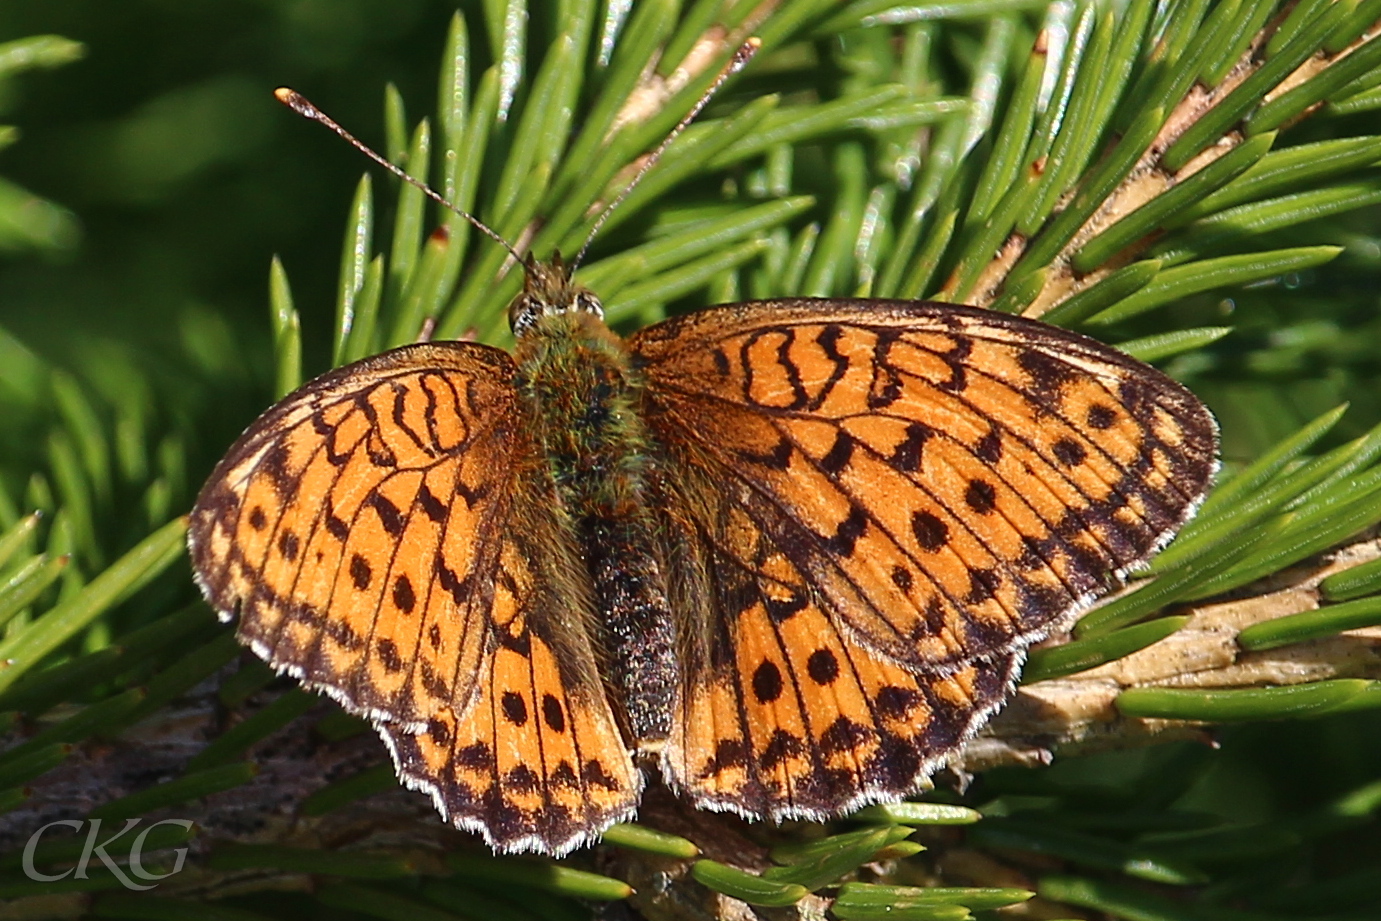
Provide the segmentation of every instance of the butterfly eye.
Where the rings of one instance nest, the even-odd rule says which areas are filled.
[[[520,335],[533,326],[537,318],[542,312],[542,303],[525,292],[515,297],[508,309],[508,317],[512,333],[516,336]]]
[[[604,314],[602,303],[594,294],[585,290],[578,290],[572,300],[572,309],[593,314],[598,318],[602,318]]]

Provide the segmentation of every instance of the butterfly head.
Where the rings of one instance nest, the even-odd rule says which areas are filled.
[[[523,290],[510,304],[508,314],[511,330],[517,338],[535,326],[541,318],[572,313],[588,313],[601,320],[603,316],[603,305],[592,292],[575,284],[573,280],[574,266],[567,266],[557,251],[549,261],[538,261],[530,255],[524,260],[525,281]]]

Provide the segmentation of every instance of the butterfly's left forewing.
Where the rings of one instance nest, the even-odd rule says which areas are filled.
[[[225,619],[238,615],[238,637],[269,663],[329,693],[353,712],[419,726],[442,704],[470,696],[483,649],[489,594],[482,574],[494,568],[494,542],[482,538],[502,530],[508,513],[506,470],[512,463],[515,397],[510,384],[512,361],[499,350],[460,344],[408,346],[323,375],[282,400],[247,429],[208,479],[191,514],[189,541],[195,574],[209,601]],[[456,591],[462,580],[474,591]]]
[[[701,803],[776,816],[826,814],[913,788],[921,770],[948,755],[1006,697],[1024,651],[1153,553],[1194,510],[1216,466],[1216,427],[1206,409],[1179,384],[1104,345],[1033,322],[970,308],[909,302],[801,301],[736,305],[677,318],[641,331],[630,341],[645,376],[644,416],[659,449],[673,574],[687,618],[688,661],[679,730],[667,757],[673,780]],[[836,779],[822,797],[795,791],[817,769]],[[911,757],[880,755],[900,737],[919,747]],[[741,781],[757,800],[725,791]]]

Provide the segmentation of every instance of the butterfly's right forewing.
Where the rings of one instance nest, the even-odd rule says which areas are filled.
[[[672,319],[639,332],[630,343],[645,367],[648,426],[671,451],[768,509],[757,522],[806,576],[812,590],[867,646],[912,668],[938,670],[1022,647],[1061,624],[1160,547],[1195,510],[1216,468],[1216,425],[1202,402],[1163,374],[1093,340],[1024,319],[959,306],[895,301],[844,302],[804,300],[735,305]]]

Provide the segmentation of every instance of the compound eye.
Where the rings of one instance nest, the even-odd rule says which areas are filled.
[[[603,309],[602,304],[596,296],[589,292],[583,290],[576,293],[574,300],[574,307],[579,310],[584,312],[591,313],[598,317],[603,317]]]
[[[511,303],[508,310],[508,316],[512,332],[516,335],[531,327],[541,312],[541,305],[527,294],[519,294]]]

